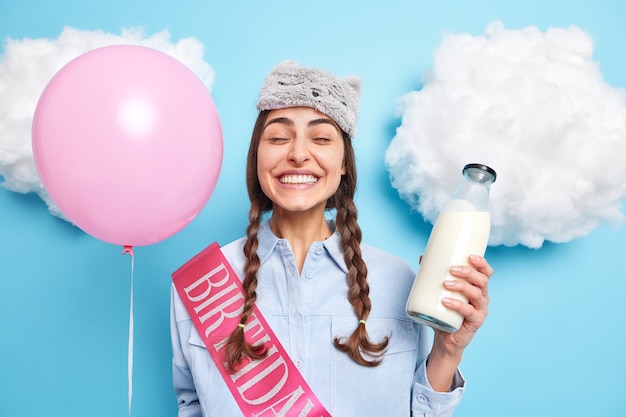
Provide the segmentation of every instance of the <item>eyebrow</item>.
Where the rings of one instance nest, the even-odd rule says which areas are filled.
[[[319,119],[314,119],[308,122],[307,126],[310,127],[324,124],[328,124],[333,126],[339,131],[341,131],[339,127],[337,126],[335,122],[330,119],[326,118],[317,118]],[[294,122],[290,118],[284,117],[278,117],[268,121],[265,126],[264,129],[270,125],[276,123],[283,124],[289,126],[295,126]]]

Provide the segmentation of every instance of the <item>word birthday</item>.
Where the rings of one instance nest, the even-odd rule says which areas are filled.
[[[228,337],[238,325],[244,304],[243,288],[240,281],[224,257],[217,243],[213,243],[172,274],[175,286],[198,332],[203,339],[209,353],[216,364],[231,393],[236,400],[244,415],[256,417],[331,417],[315,396],[289,357],[260,312],[256,307],[245,325],[245,338],[254,345],[263,345],[266,353],[265,358],[258,360],[244,359],[235,372],[228,369],[223,348]]]

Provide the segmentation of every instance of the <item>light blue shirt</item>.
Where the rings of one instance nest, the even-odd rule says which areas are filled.
[[[409,319],[405,312],[405,305],[415,274],[405,260],[362,243],[362,256],[368,268],[368,279],[372,309],[366,325],[371,340],[377,342],[390,335],[390,343],[379,367],[366,367],[356,364],[348,355],[337,350],[332,344],[335,337],[349,336],[359,323],[347,298],[347,272],[341,248],[339,235],[335,233],[325,241],[313,243],[307,254],[301,274],[298,273],[294,255],[287,240],[276,238],[266,222],[260,228],[258,254],[262,263],[258,274],[257,305],[285,349],[317,397],[333,417],[383,417],[451,416],[463,393],[465,383],[458,370],[449,393],[433,392],[426,378],[425,361],[430,351],[430,329]],[[171,310],[171,332],[173,351],[173,384],[179,407],[179,416],[234,417],[242,415],[189,317],[181,300],[173,288]],[[243,277],[244,256],[242,249],[246,238],[242,238],[222,248],[224,254],[239,277]]]

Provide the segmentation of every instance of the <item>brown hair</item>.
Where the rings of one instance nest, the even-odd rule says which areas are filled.
[[[356,162],[350,137],[344,132],[344,155],[346,172],[343,176],[336,192],[326,203],[326,209],[336,209],[336,226],[340,236],[346,264],[348,268],[347,280],[349,285],[348,298],[358,319],[364,321],[368,318],[371,308],[367,279],[367,268],[361,256],[360,244],[362,235],[357,220],[357,210],[353,200],[356,187]],[[245,277],[243,281],[245,296],[244,306],[240,323],[247,323],[256,300],[257,273],[261,264],[257,254],[258,242],[257,237],[263,214],[272,210],[272,201],[262,192],[257,173],[257,161],[259,141],[267,118],[268,111],[261,111],[255,124],[247,157],[246,180],[248,192],[251,204],[249,212],[249,224],[247,228],[247,239],[243,249],[247,261],[244,267]],[[373,343],[369,339],[365,325],[360,322],[348,338],[334,338],[334,344],[337,349],[348,354],[355,362],[364,366],[378,366],[389,342],[388,336],[378,343]],[[236,370],[238,365],[245,356],[254,359],[262,359],[266,353],[263,345],[252,345],[245,340],[244,329],[238,326],[229,337],[226,343],[227,365],[232,371]]]

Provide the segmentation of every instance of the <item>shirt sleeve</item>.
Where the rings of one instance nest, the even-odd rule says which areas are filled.
[[[187,360],[186,343],[180,343],[189,339],[192,323],[185,310],[183,305],[178,296],[173,285],[171,290],[170,319],[170,327],[173,357],[172,355],[172,365],[173,387],[178,406],[178,417],[202,417],[201,408],[191,372]]]
[[[465,381],[459,370],[457,369],[449,392],[436,392],[431,387],[426,374],[426,361],[423,361],[416,371],[412,399],[412,417],[447,417],[451,416],[461,400],[465,387]]]
[[[412,417],[451,417],[460,402],[465,388],[465,381],[460,371],[456,370],[449,392],[440,392],[434,391],[428,380],[426,369],[426,360],[432,347],[432,329],[422,324],[418,325],[418,353],[417,368],[415,372],[412,392],[411,405]]]

